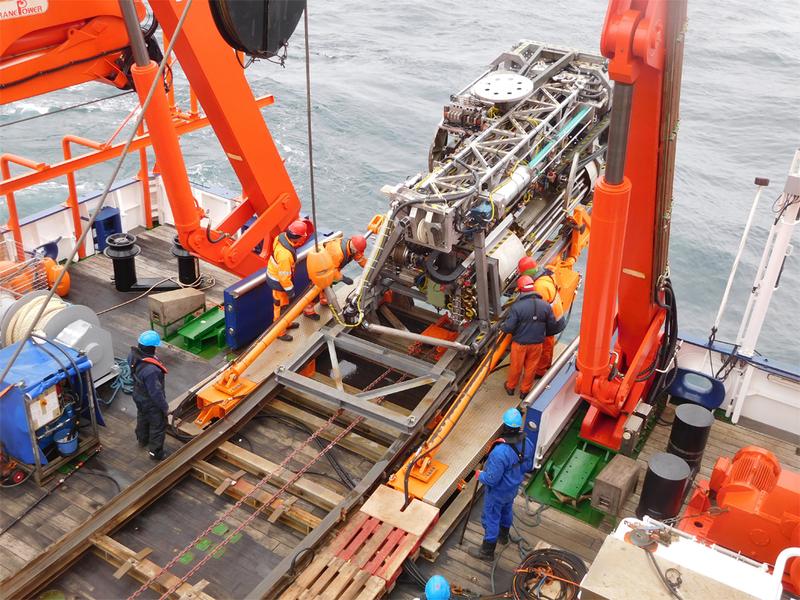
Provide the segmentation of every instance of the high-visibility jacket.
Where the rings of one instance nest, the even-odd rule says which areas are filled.
[[[550,304],[557,319],[560,319],[563,315],[564,311],[561,299],[552,271],[548,270],[544,270],[534,281],[534,291],[539,294],[542,298]]]
[[[362,253],[352,254],[350,246],[349,239],[342,238],[337,240],[333,240],[325,244],[325,250],[330,256],[337,270],[335,278],[340,280],[341,276],[340,270],[354,259],[363,269],[366,263],[366,259]]]
[[[273,244],[273,250],[268,262],[267,271],[268,283],[272,289],[281,289],[290,294],[293,290],[293,278],[297,256],[297,249],[288,238],[285,233],[281,233],[275,240]]]

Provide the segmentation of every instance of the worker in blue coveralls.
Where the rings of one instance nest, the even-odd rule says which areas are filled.
[[[147,330],[139,336],[137,346],[131,348],[128,361],[133,379],[133,389],[132,396],[137,409],[136,438],[141,447],[147,446],[151,460],[161,461],[164,457],[164,445],[167,422],[168,406],[165,395],[165,376],[167,369],[155,355],[156,347],[161,346],[161,339],[157,331]]]
[[[534,447],[524,434],[522,414],[515,407],[504,412],[501,437],[494,441],[483,470],[477,470],[476,475],[485,487],[484,505],[481,520],[485,531],[482,546],[478,548],[471,548],[468,553],[474,557],[489,562],[493,561],[497,543],[504,545],[509,542],[509,534],[513,519],[513,503],[524,475],[533,469]]]

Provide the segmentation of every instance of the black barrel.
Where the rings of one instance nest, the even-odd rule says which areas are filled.
[[[172,254],[177,257],[178,265],[178,277],[181,284],[188,285],[198,285],[200,276],[199,273],[199,264],[198,259],[182,247],[177,234],[173,240]]]
[[[687,462],[693,474],[699,469],[710,432],[714,419],[713,414],[708,410],[695,404],[687,403],[677,407],[666,452],[676,455]]]
[[[135,262],[135,257],[140,254],[141,249],[136,243],[136,236],[129,233],[116,233],[107,237],[104,252],[106,256],[112,259],[113,267],[115,288],[121,292],[128,292],[137,282],[137,278]]]
[[[672,454],[663,452],[656,454],[650,459],[641,494],[639,503],[636,510],[637,517],[641,519],[645,515],[661,521],[676,517],[679,513],[690,476],[690,469],[686,461]]]

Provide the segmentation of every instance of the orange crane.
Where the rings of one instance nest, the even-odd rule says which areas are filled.
[[[212,228],[194,198],[163,85],[158,87],[144,115],[182,246],[205,261],[244,277],[266,265],[274,238],[297,217],[300,207],[299,199],[245,77],[236,52],[227,44],[216,24],[231,21],[224,17],[240,3],[218,0],[212,4],[209,0],[194,0],[175,42],[175,53],[242,187],[241,203],[220,223]],[[143,101],[155,75],[160,54],[154,39],[155,21],[143,33],[139,22],[147,13],[141,0],[29,0],[3,13],[3,35],[0,44],[0,104],[95,80],[126,89],[134,86]],[[174,37],[176,25],[186,3],[179,0],[150,0],[149,5],[167,37]],[[237,237],[239,230],[255,216],[247,230]],[[259,254],[253,250],[261,244],[263,249]],[[231,33],[223,27],[227,40]]]
[[[591,404],[580,430],[581,438],[615,451],[621,448],[628,419],[640,401],[651,402],[664,385],[668,368],[674,357],[677,331],[675,298],[670,285],[667,260],[675,146],[681,78],[683,32],[686,16],[686,0],[610,0],[601,40],[601,51],[609,60],[609,75],[615,80],[605,175],[596,184],[577,365],[577,392]]]

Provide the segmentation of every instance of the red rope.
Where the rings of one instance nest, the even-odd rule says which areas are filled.
[[[304,466],[278,490],[272,494],[269,498],[223,540],[212,549],[208,550],[205,556],[160,597],[160,600],[164,600],[201,568],[222,548],[230,542],[232,538],[248,525],[280,496],[314,464],[336,445],[346,435],[357,425],[364,420],[364,417],[357,417],[317,455],[308,463]]]

